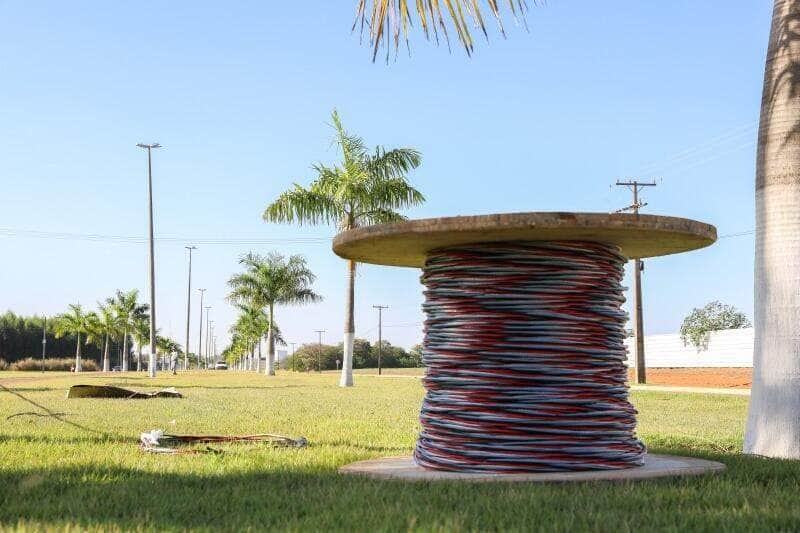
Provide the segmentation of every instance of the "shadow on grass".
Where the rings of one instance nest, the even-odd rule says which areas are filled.
[[[579,530],[678,529],[794,529],[799,518],[796,501],[800,471],[799,463],[734,456],[712,456],[729,464],[729,471],[723,475],[630,483],[593,483],[556,485],[383,482],[338,475],[331,466],[312,466],[290,470],[280,465],[265,465],[261,471],[239,471],[216,475],[168,471],[174,468],[182,468],[196,459],[185,456],[167,458],[158,464],[159,471],[113,466],[77,466],[24,470],[0,468],[0,530],[22,524],[56,527],[115,529],[174,529],[197,528],[212,530],[275,529],[359,530],[436,529],[520,530],[543,529]],[[213,470],[220,471],[225,465],[225,457],[213,458]]]

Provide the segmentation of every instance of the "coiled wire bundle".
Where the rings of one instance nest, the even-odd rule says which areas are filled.
[[[628,401],[625,365],[623,291],[621,284],[626,259],[617,247],[600,243],[567,241],[561,242],[511,242],[468,245],[434,251],[429,255],[422,276],[426,298],[423,308],[426,314],[424,352],[426,394],[420,416],[422,429],[414,454],[416,463],[427,468],[464,472],[542,472],[629,468],[643,464],[645,447],[635,436],[636,411]]]

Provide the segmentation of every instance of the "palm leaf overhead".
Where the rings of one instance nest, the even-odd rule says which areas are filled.
[[[432,36],[438,45],[440,32],[449,48],[450,40],[450,31],[454,32],[468,56],[474,52],[474,42],[470,27],[479,31],[488,39],[485,12],[495,19],[500,33],[505,38],[505,28],[503,24],[504,10],[516,22],[522,21],[526,26],[525,15],[528,8],[525,0],[414,0],[413,7],[425,38],[429,41]],[[412,25],[412,9],[408,9],[411,0],[358,0],[353,31],[359,25],[361,34],[368,30],[370,44],[373,50],[373,62],[382,43],[385,48],[388,61],[389,53],[392,48],[397,52],[402,37],[408,47],[409,31]]]

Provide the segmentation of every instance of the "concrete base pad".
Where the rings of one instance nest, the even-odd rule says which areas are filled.
[[[449,472],[426,469],[416,465],[410,456],[384,458],[357,462],[339,468],[339,473],[359,475],[380,479],[391,479],[411,481],[456,481],[479,482],[574,482],[597,481],[626,481],[678,476],[695,476],[710,473],[719,473],[727,467],[722,463],[695,458],[664,455],[646,454],[644,466],[621,470],[507,474],[482,474]]]

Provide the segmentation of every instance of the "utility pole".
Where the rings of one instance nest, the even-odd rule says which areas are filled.
[[[148,371],[151,378],[156,376],[156,317],[155,294],[154,240],[153,206],[152,183],[152,166],[151,151],[162,146],[158,143],[147,144],[139,142],[136,146],[147,150],[148,158],[148,178],[149,232],[149,270],[150,292],[150,349]]]
[[[215,363],[214,352],[213,345],[214,347],[214,327],[213,325],[214,321],[211,321],[210,331],[208,339],[208,343],[209,363],[213,369]]]
[[[188,276],[187,303],[186,337],[184,363],[184,371],[189,369],[188,359],[190,347],[189,345],[190,325],[191,294],[191,284],[192,262],[192,252],[198,248],[195,246],[185,246],[189,253]]]
[[[292,371],[296,370],[295,369],[295,360],[293,356],[294,356],[295,350],[295,344],[297,343],[292,342],[288,344],[291,346],[291,355],[292,367]]]
[[[202,337],[203,331],[203,306],[204,294],[207,289],[201,288],[197,290],[201,293],[200,304],[200,319],[199,336],[197,348],[197,366],[199,370],[201,367]]]
[[[318,372],[322,373],[321,372],[321,363],[322,341],[322,337],[325,330],[316,330],[319,336],[318,353]]]
[[[211,306],[205,306],[206,314],[206,338],[204,350],[205,350],[205,356],[204,360],[207,370],[208,368],[209,352],[208,348],[210,328],[210,312]]]
[[[381,375],[382,373],[382,312],[384,309],[388,309],[388,306],[376,305],[371,306],[378,310],[379,319],[378,328],[378,374]]]
[[[46,348],[47,339],[46,341],[46,328],[47,320],[46,315],[43,319],[43,324],[42,347],[42,371],[44,374],[45,370]]]
[[[637,384],[646,384],[646,372],[644,342],[643,313],[641,278],[641,273],[644,269],[644,265],[641,259],[634,258],[634,324],[635,346],[635,371]],[[637,218],[639,214],[639,208],[648,204],[640,201],[639,193],[645,187],[653,187],[657,185],[655,181],[647,182],[642,182],[635,180],[621,181],[617,180],[616,185],[629,188],[633,195],[633,204],[617,211],[617,213],[631,211]]]

